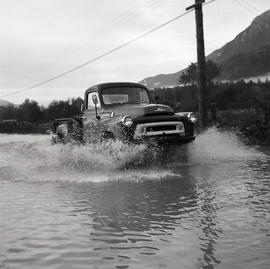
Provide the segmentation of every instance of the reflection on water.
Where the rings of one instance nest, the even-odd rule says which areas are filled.
[[[270,159],[267,153],[245,147],[232,134],[220,134],[211,129],[206,134],[199,136],[196,142],[185,147],[166,149],[151,149],[141,146],[129,148],[122,145],[107,145],[103,149],[96,147],[90,151],[84,148],[60,147],[52,148],[47,143],[48,138],[41,136],[4,136],[1,143],[0,166],[1,175],[0,188],[0,234],[1,238],[0,253],[0,267],[5,268],[245,268],[268,268],[270,260],[269,253],[270,219]]]

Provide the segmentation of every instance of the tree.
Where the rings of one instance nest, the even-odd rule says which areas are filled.
[[[185,85],[189,85],[187,84],[193,85],[197,84],[198,80],[198,71],[197,64],[193,63],[191,63],[186,70],[182,74],[179,79],[179,82]]]
[[[184,73],[182,73],[179,79],[179,82],[185,85],[197,85],[198,83],[198,65],[194,63],[191,63],[188,67]],[[211,85],[211,81],[220,74],[220,69],[218,65],[212,61],[211,60],[207,60],[209,61],[206,61],[206,78],[208,86],[210,83]]]
[[[83,105],[83,100],[80,97],[76,98],[69,99],[66,101],[53,101],[49,104],[48,108],[44,110],[45,115],[45,119],[48,121],[52,120],[56,118],[65,118],[74,116],[79,114],[81,113],[80,108],[82,103]]]
[[[36,123],[42,121],[43,117],[43,114],[40,108],[40,107],[36,101],[25,99],[25,101],[19,106],[18,111],[18,119],[24,121],[34,122]]]
[[[0,120],[3,120],[16,119],[17,114],[16,107],[12,104],[9,105],[5,107],[0,107]]]

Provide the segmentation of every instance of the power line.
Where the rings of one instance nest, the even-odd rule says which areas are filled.
[[[262,11],[258,9],[249,3],[243,0],[240,1],[246,4],[246,5],[260,13],[262,13]]]
[[[81,68],[94,62],[119,50],[152,33],[160,29],[177,20],[191,12],[193,10],[189,10],[171,19],[152,29],[122,44],[117,47],[106,52],[83,63],[79,65],[57,75],[45,80],[28,87],[17,91],[12,92],[8,94],[0,96],[0,98],[6,97],[18,94],[23,92],[28,91],[39,86],[43,85],[60,78]],[[207,5],[215,1],[216,0],[211,0],[205,3],[203,4]]]
[[[257,11],[258,12],[260,13],[256,15],[259,15],[263,13],[263,11],[257,8],[249,3],[245,0],[241,0],[241,2],[245,3],[246,5],[252,9]],[[270,21],[270,17],[267,15],[265,15],[265,16],[260,19],[262,19],[269,23]]]
[[[254,14],[254,15],[258,15],[259,14],[252,9],[246,5],[242,2],[238,1],[240,0],[235,0],[236,4],[237,3],[248,11]]]
[[[117,29],[117,23],[125,24],[129,21],[130,17],[135,17],[138,15],[138,11],[134,10],[131,6],[131,8],[128,12],[125,10],[121,10],[125,12],[120,12],[116,18],[112,18],[112,20],[108,21],[108,25],[106,25],[95,27],[95,30],[99,30],[102,31],[103,35],[110,31],[116,27]],[[146,7],[151,7],[163,0],[149,0],[145,2],[149,2]],[[42,70],[44,70],[47,66],[47,70],[50,67],[46,64],[41,66],[37,69],[35,70],[34,74],[38,74]],[[84,46],[81,46],[71,53],[69,53],[68,57],[76,55],[78,52],[78,50],[83,48],[87,45],[82,45]],[[59,61],[67,56],[68,55],[61,54],[63,55],[60,54],[61,57],[57,57],[58,61]],[[21,79],[15,80],[15,82],[20,82],[25,80],[25,78]],[[50,21],[51,23],[52,19],[50,16]],[[65,9],[67,9],[67,6],[65,6]],[[140,7],[139,12],[141,9]]]
[[[262,12],[262,11],[256,8],[245,1],[243,0],[235,0],[235,2],[236,2],[247,10],[253,14],[257,16],[263,13]],[[266,16],[264,17],[260,17],[260,19],[266,21],[264,22],[270,23],[270,17]],[[266,17],[268,18],[265,18]]]

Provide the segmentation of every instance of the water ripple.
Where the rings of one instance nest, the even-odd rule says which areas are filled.
[[[143,146],[129,148],[119,144],[89,149],[59,146],[52,149],[45,136],[3,136],[0,145],[1,150],[0,155],[0,233],[1,237],[0,254],[0,268],[9,268],[102,268],[256,268],[263,269],[269,267],[270,205],[270,160],[267,148],[262,151],[241,144],[236,137],[227,133],[221,134],[213,129],[198,137],[196,142],[180,149],[161,149],[153,155]],[[152,160],[143,164],[147,156]]]

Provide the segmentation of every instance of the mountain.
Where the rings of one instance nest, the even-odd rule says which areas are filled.
[[[1,99],[0,100],[0,107],[6,107],[10,105],[14,105],[14,104],[8,101]]]
[[[270,9],[259,16],[255,18],[249,27],[238,35],[235,39],[228,43],[220,49],[216,50],[207,57],[221,66],[222,74],[217,78],[220,80],[231,80],[243,78],[255,77],[264,75],[270,72]]]
[[[269,74],[270,78],[270,9],[254,19],[249,27],[239,34],[231,41],[226,44],[221,48],[213,52],[206,58],[213,61],[219,65],[221,69],[221,73],[217,80],[234,80],[244,78],[254,78],[264,76]],[[179,75],[185,70],[182,70],[175,73],[167,74],[162,74],[144,79],[140,82],[151,88],[157,87],[174,86],[178,84]]]
[[[183,71],[177,71],[179,72],[168,74],[161,74],[151,77],[146,78],[139,82],[145,85],[149,88],[155,88],[167,86],[174,86],[178,84],[178,82],[180,75]]]

